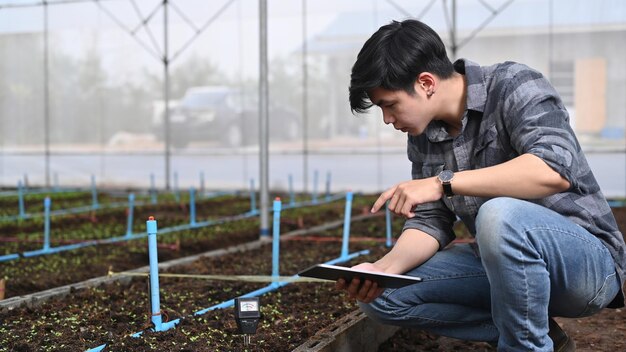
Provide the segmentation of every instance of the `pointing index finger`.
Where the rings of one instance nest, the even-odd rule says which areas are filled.
[[[371,213],[374,213],[378,211],[386,201],[390,199],[395,191],[396,187],[394,187],[382,193],[378,198],[373,205],[371,209]]]

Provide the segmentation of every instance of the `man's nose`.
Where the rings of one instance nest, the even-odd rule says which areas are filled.
[[[394,119],[392,115],[388,113],[383,112],[383,120],[385,124],[389,124],[394,122]]]

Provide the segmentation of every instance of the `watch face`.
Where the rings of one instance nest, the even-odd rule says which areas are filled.
[[[454,174],[452,171],[448,170],[443,170],[438,176],[441,182],[450,182],[452,179],[454,175]]]

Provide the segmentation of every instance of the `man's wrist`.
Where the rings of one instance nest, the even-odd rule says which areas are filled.
[[[450,198],[455,195],[452,189],[452,181],[454,178],[454,174],[455,173],[450,170],[443,170],[438,174],[437,178],[441,184],[443,192],[443,193],[446,197]]]

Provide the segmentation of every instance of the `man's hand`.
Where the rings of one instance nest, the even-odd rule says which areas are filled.
[[[439,181],[435,176],[430,178],[420,179],[403,182],[396,185],[382,193],[375,202],[371,210],[372,214],[376,212],[389,200],[388,209],[396,214],[405,216],[407,219],[416,215],[413,211],[416,205],[439,200],[443,195],[443,189]]]
[[[340,290],[345,290],[351,299],[355,299],[364,303],[370,303],[384,292],[384,288],[378,287],[377,283],[367,280],[365,280],[362,284],[359,279],[355,278],[349,284],[343,279],[339,279],[336,283],[336,288]],[[374,272],[381,272],[383,271],[376,267],[371,263],[362,263],[351,268],[355,269]]]

